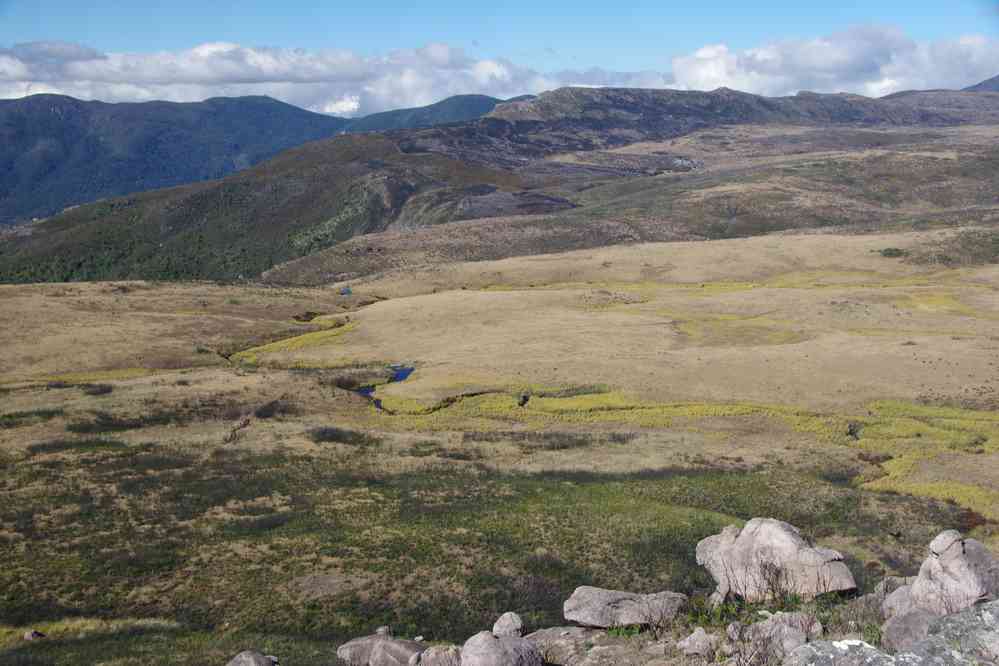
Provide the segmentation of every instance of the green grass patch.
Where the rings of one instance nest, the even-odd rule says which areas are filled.
[[[61,439],[28,445],[28,452],[34,455],[39,455],[72,452],[77,453],[85,453],[126,448],[126,444],[117,440],[105,439],[85,439],[79,440]]]
[[[63,415],[64,413],[62,409],[38,409],[40,410],[21,411],[0,415],[0,429],[11,429],[45,422]]]

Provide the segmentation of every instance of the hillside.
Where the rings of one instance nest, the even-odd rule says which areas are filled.
[[[314,113],[265,97],[217,98],[198,103],[105,104],[52,95],[39,95],[17,100],[0,100],[0,226],[46,217],[72,205],[87,203],[103,198],[219,178],[254,165],[286,149],[344,132],[364,132],[423,127],[473,120],[489,113],[502,100],[480,95],[458,95],[425,107],[388,111],[351,120]]]
[[[956,209],[994,205],[996,157],[979,136],[967,140],[938,131],[963,124],[999,123],[999,95],[986,93],[912,93],[881,100],[853,96],[804,94],[786,98],[766,98],[724,89],[711,92],[570,88],[544,94],[535,99],[499,105],[488,117],[468,123],[387,133],[341,136],[290,150],[268,162],[221,180],[113,199],[69,211],[0,244],[0,281],[50,281],[138,278],[229,279],[253,277],[282,262],[311,255],[359,236],[376,232],[411,233],[413,229],[458,220],[493,219],[474,228],[487,235],[513,217],[513,225],[533,225],[524,215],[560,214],[555,224],[541,223],[538,235],[470,240],[469,257],[492,257],[515,246],[521,254],[644,240],[743,236],[793,228],[900,222],[914,217],[948,219]],[[773,137],[750,137],[739,173],[700,169],[705,162],[731,156],[733,145],[686,146],[676,140],[712,129],[741,126],[823,129],[809,134],[789,129]],[[832,160],[797,169],[790,189],[783,168],[750,159],[769,150],[771,161],[809,152],[856,153],[860,167],[852,170]],[[318,259],[322,276],[378,271],[381,264],[374,246],[361,242],[344,246],[354,254],[340,266]],[[963,159],[931,161],[921,157],[919,145],[930,144],[930,151],[949,151],[951,138],[962,145]],[[903,156],[873,154],[867,149],[899,144],[911,145]],[[731,180],[768,183],[731,190]],[[448,239],[462,239],[461,228],[444,230]]]
[[[996,76],[964,89],[965,92],[999,92],[999,75]]]
[[[346,120],[313,113],[265,97],[219,98],[191,104],[156,102],[137,104],[107,104],[51,95],[39,95],[17,100],[0,100],[0,224],[50,215],[72,205],[118,195],[223,177],[237,170],[244,169],[295,145],[334,135],[344,127]]]
[[[394,110],[369,115],[350,122],[345,129],[349,132],[379,131],[425,127],[474,120],[491,112],[503,100],[483,95],[457,95],[424,107]]]

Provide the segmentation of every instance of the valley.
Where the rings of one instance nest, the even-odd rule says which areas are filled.
[[[695,554],[701,540],[762,515],[796,525],[808,541],[840,551],[860,594],[872,592],[886,576],[912,576],[936,535],[953,528],[999,552],[999,120],[994,92],[907,93],[878,100],[841,95],[764,98],[740,93],[567,89],[499,106],[472,122],[344,136],[303,145],[227,178],[107,199],[0,236],[0,313],[5,351],[0,366],[0,654],[16,663],[222,664],[250,646],[292,664],[335,663],[337,647],[388,624],[399,637],[461,643],[511,609],[533,630],[563,625],[564,603],[578,586],[689,595],[656,662],[647,654],[633,663],[692,663],[671,647],[698,625],[723,634],[730,622],[758,620],[759,604],[710,604],[714,581]],[[829,636],[881,641],[881,617],[851,615],[856,598],[788,605],[816,613]],[[650,631],[629,625],[605,631],[598,649],[642,650]]]

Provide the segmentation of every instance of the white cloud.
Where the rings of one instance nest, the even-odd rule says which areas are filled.
[[[793,94],[801,90],[821,92],[851,92],[872,96],[879,96],[907,89],[960,88],[999,74],[999,41],[980,36],[969,36],[932,42],[916,42],[894,27],[864,26],[825,37],[777,42],[737,53],[722,44],[705,47],[690,55],[673,59],[673,73],[677,87],[693,89],[711,89],[722,86],[768,95]]]
[[[672,72],[617,72],[597,68],[544,73],[501,58],[478,59],[442,42],[366,57],[350,51],[249,47],[227,42],[206,43],[188,50],[138,54],[101,52],[77,44],[42,42],[0,48],[0,99],[47,92],[108,101],[145,101],[155,99],[194,101],[214,96],[267,95],[316,111],[341,115],[361,115],[387,109],[428,104],[453,94],[477,93],[508,97],[567,85],[707,89],[723,86],[768,95],[792,94],[801,90],[824,92],[846,91],[878,96],[904,89],[966,86],[999,73],[999,41],[979,35],[932,42],[918,42],[892,27],[866,26],[823,37],[775,42],[738,52],[719,42],[672,60]]]

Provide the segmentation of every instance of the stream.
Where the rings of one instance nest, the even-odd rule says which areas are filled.
[[[402,365],[393,365],[389,367],[393,373],[387,383],[389,384],[404,381],[410,377],[415,370],[415,367]],[[383,410],[382,401],[374,397],[374,393],[379,385],[368,385],[357,388],[356,393],[365,397],[372,401],[376,409]]]

